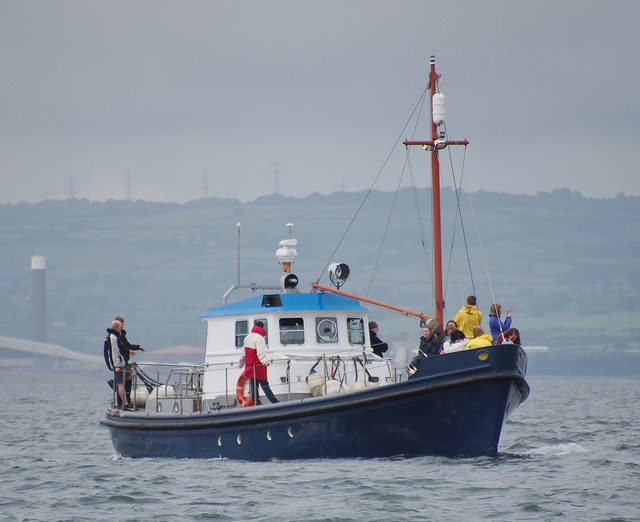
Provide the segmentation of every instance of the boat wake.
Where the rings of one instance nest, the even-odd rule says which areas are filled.
[[[580,445],[575,443],[564,443],[562,444],[548,445],[532,449],[524,453],[533,456],[539,455],[548,456],[558,456],[588,452],[587,449]]]

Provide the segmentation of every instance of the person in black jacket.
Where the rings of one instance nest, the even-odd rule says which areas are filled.
[[[129,369],[129,360],[131,355],[135,355],[135,351],[140,351],[145,352],[145,349],[140,345],[130,343],[126,336],[126,332],[124,329],[124,320],[121,316],[117,316],[113,320],[118,321],[122,324],[122,329],[120,333],[120,338],[121,350],[127,366]],[[127,402],[131,405],[131,394],[133,374],[132,372],[131,378],[125,381],[125,390],[127,398]]]
[[[378,336],[379,328],[378,324],[374,321],[370,321],[369,324],[370,341],[373,353],[382,358],[382,354],[388,350],[388,344],[383,342]]]
[[[418,354],[414,357],[409,365],[406,369],[410,377],[412,375],[417,371],[419,363],[424,359],[433,356],[440,355],[441,347],[440,335],[441,331],[439,322],[434,317],[425,322],[422,327],[423,336],[420,339]]]
[[[107,334],[104,345],[104,357],[108,368],[114,372],[114,379],[109,381],[109,385],[116,390],[117,404],[118,408],[130,408],[130,404],[125,391],[125,383],[130,381],[133,377],[133,373],[130,366],[127,364],[128,356],[128,351],[126,352],[127,356],[125,359],[125,351],[122,344],[121,336],[122,326],[121,322],[117,320],[113,320],[110,328],[107,329]]]

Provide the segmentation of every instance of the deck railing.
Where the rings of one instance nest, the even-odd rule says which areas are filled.
[[[142,399],[155,399],[155,405],[165,403],[159,408],[165,412],[168,404],[174,413],[221,409],[237,407],[235,384],[242,370],[234,360],[226,363],[209,363],[200,365],[141,362],[132,364],[136,371],[132,384],[131,401],[135,409],[144,409]],[[328,393],[329,385],[341,392],[349,391],[357,381],[364,381],[364,386],[388,384],[399,380],[398,373],[387,361],[359,356],[345,358],[335,354],[324,354],[319,356],[275,357],[270,359],[269,374],[270,387],[279,400],[286,401]],[[224,372],[224,378],[214,380],[225,383],[217,389],[208,389],[205,395],[203,388],[205,377],[213,372]],[[314,373],[315,384],[322,389],[309,389],[307,378]],[[117,386],[114,385],[113,406],[117,400]],[[302,374],[306,383],[302,384]]]

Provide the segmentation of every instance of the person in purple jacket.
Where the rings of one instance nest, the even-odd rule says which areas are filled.
[[[505,322],[500,320],[502,307],[499,303],[493,303],[490,308],[489,325],[494,345],[495,344],[500,334],[511,327],[512,319],[512,315],[511,310],[507,310]]]

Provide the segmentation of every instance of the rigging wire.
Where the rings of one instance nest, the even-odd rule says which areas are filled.
[[[461,231],[465,248],[465,252],[472,288],[472,295],[476,295],[475,288],[475,284],[472,271],[468,245],[462,212],[460,202],[460,189],[464,176],[464,165],[466,158],[466,151],[467,147],[465,145],[464,150],[464,157],[461,171],[460,182],[459,185],[456,179],[455,172],[453,165],[452,155],[449,147],[448,154],[452,175],[456,200],[457,211],[456,214],[456,222],[459,215],[460,221]],[[446,124],[445,122],[445,134],[447,133]],[[453,241],[451,247],[453,250]],[[454,235],[455,233],[455,226],[454,228]]]
[[[413,174],[411,167],[409,151],[407,148],[403,165],[397,184],[395,193],[383,234],[382,240],[379,246],[377,255],[367,289],[365,296],[369,296],[377,268],[383,249],[390,224],[392,215],[395,208],[401,185],[405,173],[408,167],[415,196],[415,184]],[[411,137],[415,137],[424,105],[426,89],[420,99],[420,107],[417,115]],[[419,206],[416,201],[421,242],[422,247],[428,262],[428,256],[426,250],[426,244],[424,240],[424,233],[422,225],[422,221],[419,210]]]
[[[420,203],[417,188],[414,180],[413,171],[409,160],[409,170],[412,183],[414,199],[414,203],[418,220],[419,234],[422,250],[428,270],[427,272],[431,279],[432,294],[435,296],[435,282],[432,276],[433,274],[433,268],[432,259],[429,254],[425,239],[426,233],[425,235],[424,220],[420,208]]]
[[[453,185],[456,202],[456,209],[453,226],[451,230],[451,244],[449,252],[449,256],[443,291],[443,299],[446,304],[446,298],[449,276],[451,272],[451,265],[456,258],[454,248],[456,238],[458,217],[460,220],[460,226],[463,238],[468,271],[471,283],[473,293],[475,296],[475,286],[466,236],[462,211],[460,201],[460,188],[464,175],[464,169],[466,157],[467,146],[464,147],[463,158],[460,168],[461,172],[460,177],[460,183],[457,182],[452,154],[451,147],[447,147]],[[445,135],[445,139],[448,139],[447,124],[445,120],[443,123]],[[457,269],[457,262],[455,272],[458,276],[462,272]],[[441,78],[436,81],[437,86],[439,86]],[[458,287],[462,289],[462,284],[459,282]],[[461,295],[461,301],[465,301]]]
[[[425,88],[407,120],[394,143],[373,182],[367,191],[361,203],[356,211],[334,250],[331,254],[327,262],[316,281],[319,282],[323,274],[325,274],[327,269],[338,249],[339,249],[356,219],[377,182],[389,161],[393,153],[396,149],[401,139],[404,132],[413,118],[414,115],[422,103],[426,95],[427,88]]]
[[[471,282],[473,295],[476,295],[476,291],[471,265],[460,202],[460,192],[466,183],[466,179],[464,178],[467,148],[465,145],[461,165],[461,171],[459,183],[456,182],[451,151],[449,149],[449,156],[452,172],[456,197],[457,213],[460,217],[462,231],[464,239],[465,249]],[[470,210],[478,244],[480,249],[483,267],[489,288],[492,303],[496,302],[495,296],[492,284],[487,262],[482,240],[481,240],[477,217],[476,217],[469,190],[465,188],[469,210]]]
[[[456,240],[457,229],[459,213],[456,205],[454,216],[453,225],[451,225],[450,208],[448,204],[446,204],[446,200],[442,200],[442,206],[446,213],[447,224],[448,228],[451,232],[451,242],[449,250],[449,256],[443,282],[444,286],[443,291],[443,296],[445,303],[445,308],[446,310],[447,295],[449,282],[449,278],[452,272],[452,264],[456,265],[453,273],[457,276],[456,279],[458,284],[457,287],[459,290],[459,301],[463,302],[463,295],[461,291],[462,287],[462,283],[460,279],[460,275],[461,271],[458,265],[456,253],[454,248]]]
[[[428,273],[431,277],[433,274],[433,267],[425,239],[424,221],[420,210],[421,209],[411,162],[410,159],[410,150],[407,146],[405,161],[409,169],[410,178],[413,189],[414,203],[418,220],[418,227],[421,247],[425,259],[425,263],[428,268]],[[412,134],[412,138],[415,136],[426,98],[423,92],[420,109],[420,110],[416,118],[414,129]],[[431,279],[432,294],[435,296],[435,282],[432,276]]]
[[[471,201],[471,194],[466,186],[465,169],[467,150],[467,146],[465,146],[461,159],[460,152],[456,152],[460,169],[460,177],[458,182],[456,179],[453,164],[452,152],[449,146],[449,160],[451,167],[457,207],[456,218],[460,217],[461,228],[463,236],[469,274],[470,276],[473,295],[476,295],[475,284],[472,271],[461,206],[461,192],[463,188],[466,193],[468,204],[470,210],[477,239],[480,249],[484,271],[489,286],[492,302],[496,302],[487,263],[485,254],[478,227],[478,223]],[[451,251],[448,270],[449,271],[453,256],[453,240],[452,242]],[[448,135],[446,127],[446,122],[444,122],[446,135]],[[453,234],[455,235],[456,228],[454,225]],[[451,118],[449,114],[449,122]]]
[[[483,263],[483,266],[487,280],[492,301],[492,303],[496,303],[494,292],[489,273],[488,266],[486,259],[485,253],[482,242],[480,239],[480,234],[477,221],[471,200],[470,194],[467,189],[467,198],[470,210],[472,215],[481,255]]]
[[[380,244],[369,283],[365,297],[368,297],[372,285],[376,270],[382,251],[389,228],[390,223],[393,212],[396,204],[401,182],[403,178],[404,173],[404,169],[399,177],[398,182],[393,200],[387,219],[385,226],[384,232]]]

